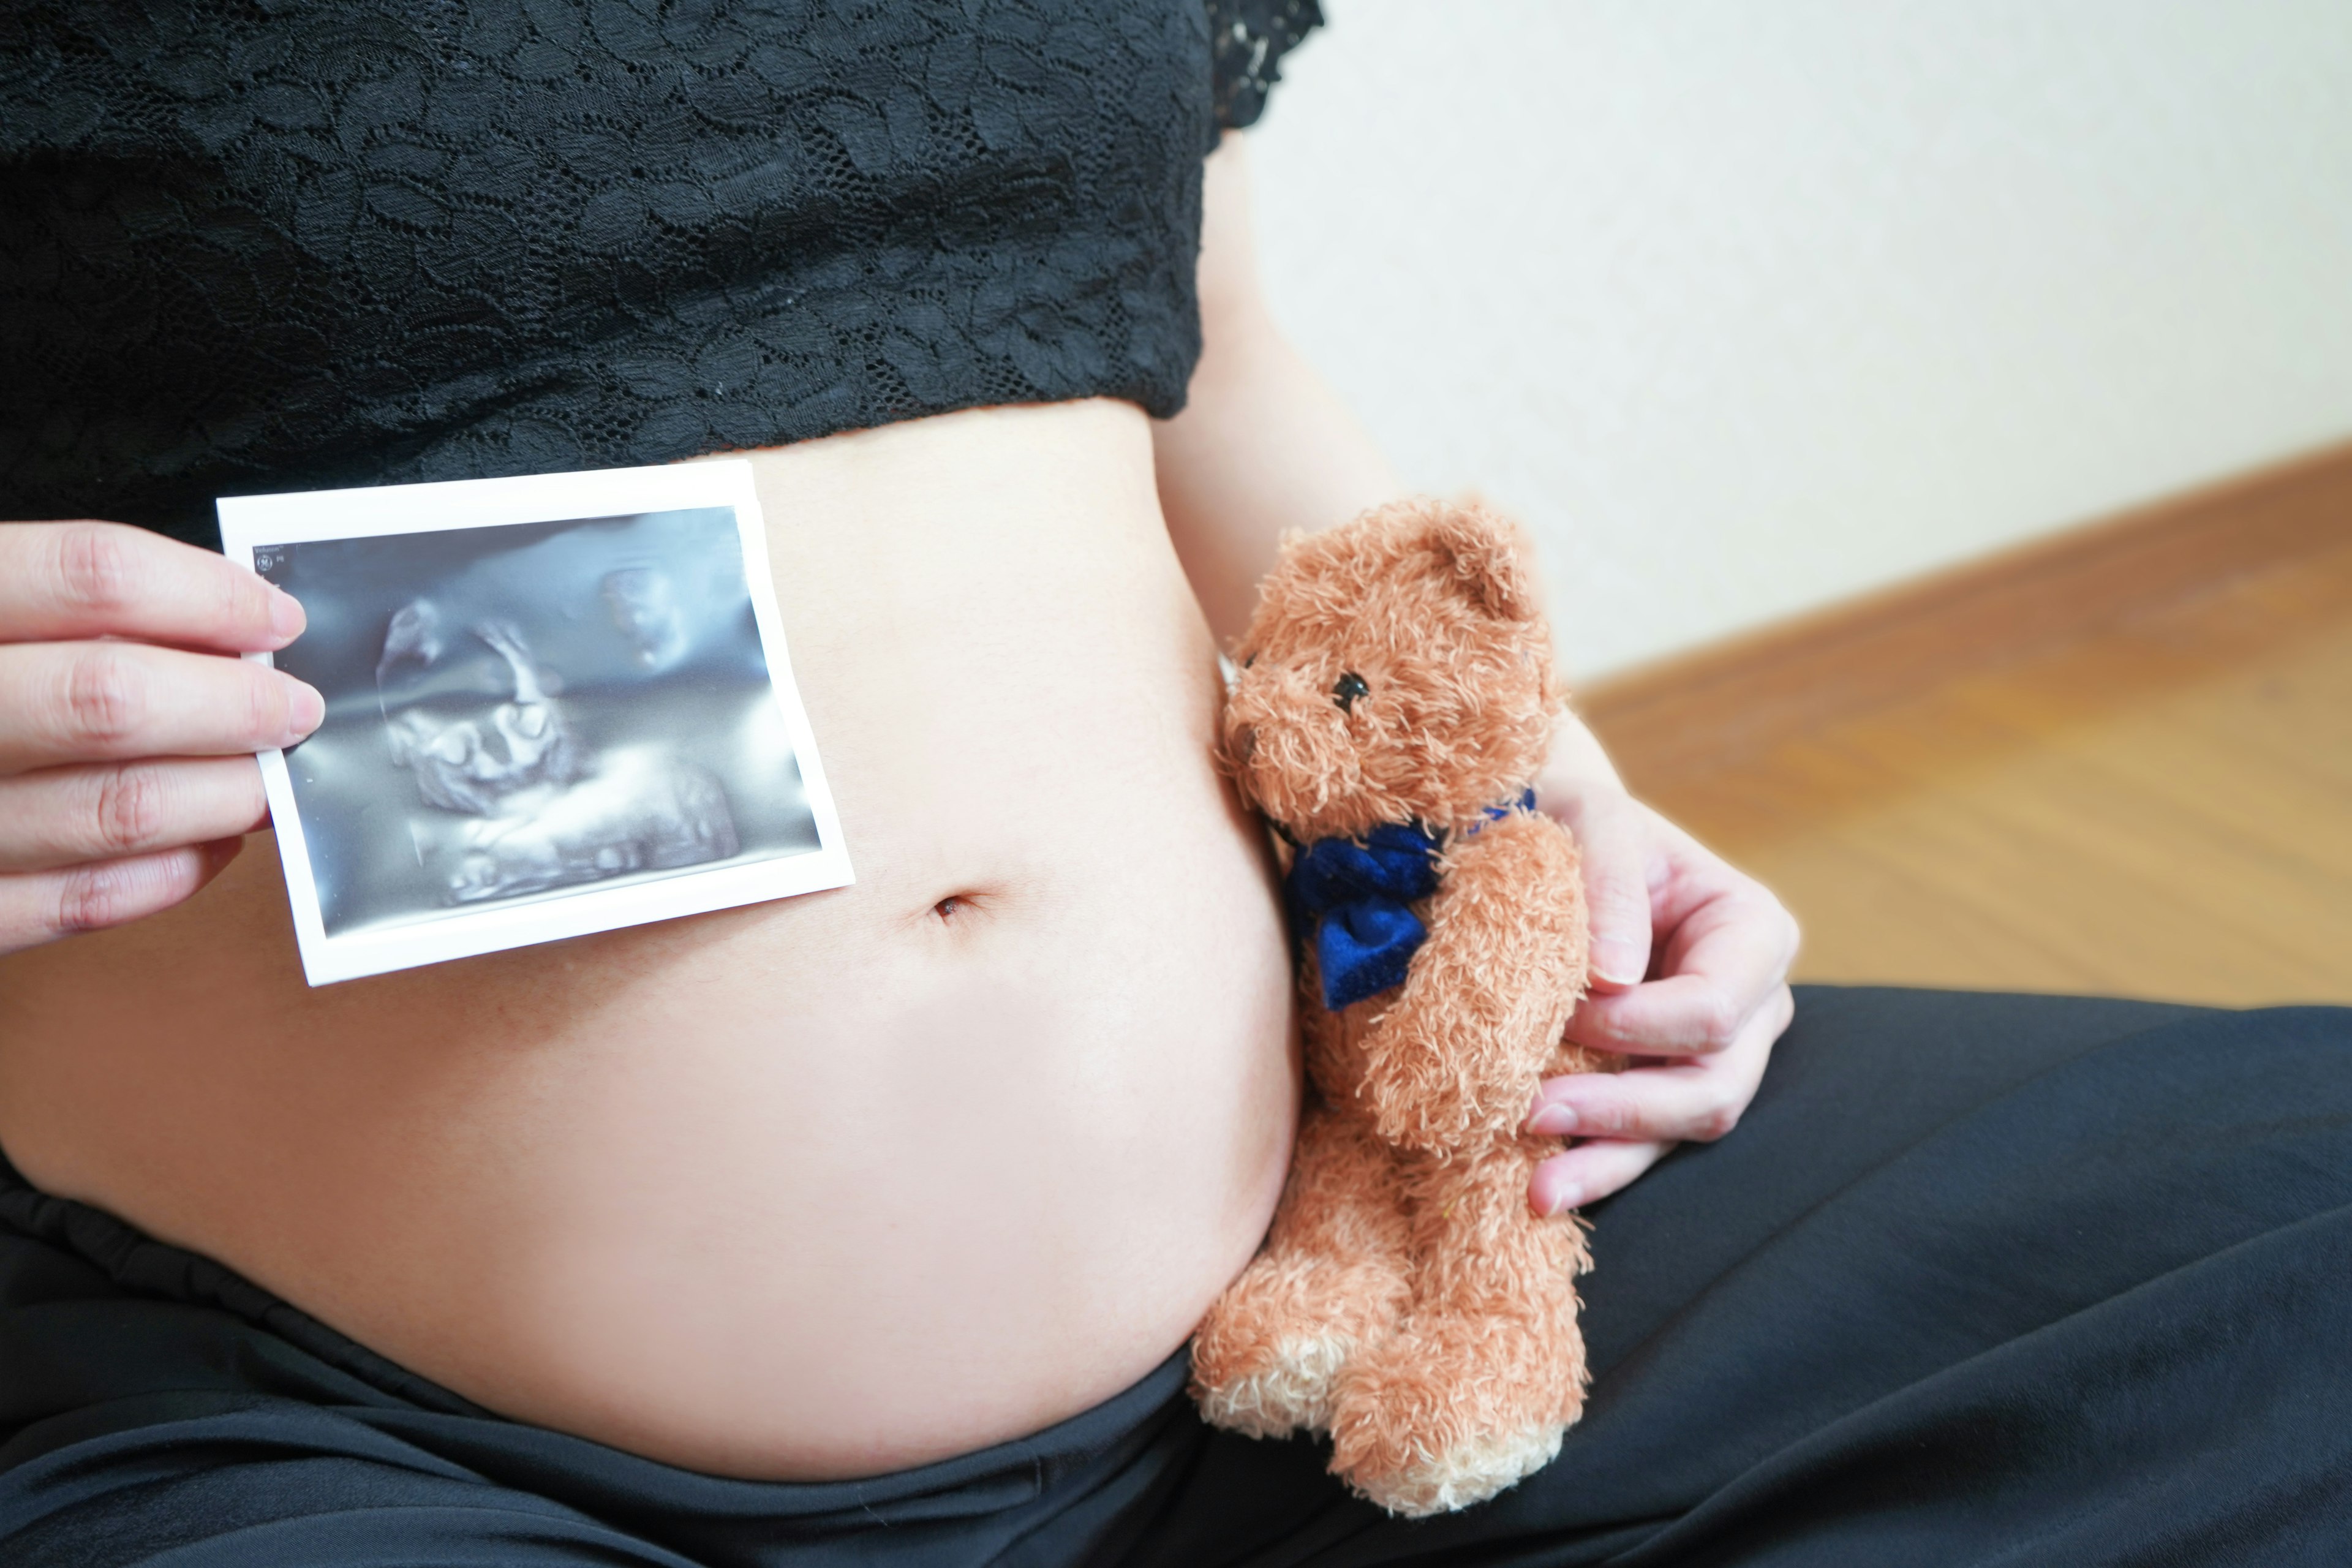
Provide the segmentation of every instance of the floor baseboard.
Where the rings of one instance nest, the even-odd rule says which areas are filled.
[[[1575,701],[1634,789],[1672,794],[1677,786],[1830,725],[1898,703],[1951,679],[1998,668],[2352,541],[2352,441],[2230,479],[1596,682]]]

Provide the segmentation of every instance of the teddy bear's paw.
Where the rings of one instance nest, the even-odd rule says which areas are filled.
[[[1376,1260],[1338,1261],[1295,1245],[1273,1247],[1261,1255],[1211,1308],[1196,1332],[1192,1350],[1193,1394],[1205,1418],[1216,1426],[1253,1436],[1267,1436],[1329,1426],[1334,1388],[1353,1358],[1384,1340],[1402,1313],[1407,1292],[1400,1273]]]
[[[1332,1468],[1359,1495],[1394,1514],[1418,1518],[1459,1510],[1490,1499],[1549,1463],[1559,1453],[1565,1427],[1549,1425],[1510,1432],[1470,1435],[1436,1448],[1407,1442],[1402,1451],[1358,1455],[1345,1469],[1337,1455]]]
[[[1349,1368],[1339,1383],[1333,1407],[1331,1469],[1364,1497],[1396,1513],[1417,1516],[1458,1509],[1488,1499],[1548,1463],[1559,1451],[1564,1432],[1582,1412],[1582,1363],[1573,1327],[1480,1314],[1428,1319],[1408,1325]]]
[[[1291,1336],[1258,1346],[1255,1356],[1230,1359],[1244,1363],[1207,1368],[1220,1376],[1205,1376],[1200,1350],[1195,1351],[1194,1394],[1202,1415],[1211,1425],[1255,1437],[1280,1437],[1303,1429],[1323,1430],[1330,1425],[1333,1387],[1355,1349],[1353,1341],[1340,1334]]]

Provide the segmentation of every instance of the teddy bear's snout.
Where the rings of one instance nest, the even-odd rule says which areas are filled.
[[[1330,673],[1311,668],[1270,668],[1263,661],[1230,693],[1222,735],[1222,761],[1254,805],[1275,819],[1322,832],[1329,827],[1322,819],[1358,793],[1362,782],[1348,709],[1334,690]]]

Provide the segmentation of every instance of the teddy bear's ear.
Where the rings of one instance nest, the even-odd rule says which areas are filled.
[[[1451,564],[1455,579],[1481,608],[1497,618],[1517,621],[1535,620],[1541,613],[1536,585],[1518,549],[1516,531],[1507,522],[1478,507],[1448,507],[1430,520],[1428,538],[1431,546]]]

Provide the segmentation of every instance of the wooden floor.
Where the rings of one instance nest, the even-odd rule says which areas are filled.
[[[1716,767],[1626,765],[1633,787],[1780,891],[1806,930],[1801,978],[2130,994],[2228,1004],[2352,999],[2352,517],[2318,548],[2181,595],[2001,667],[1959,669],[1856,712],[1831,713]],[[1610,740],[1605,700],[1594,724]]]

